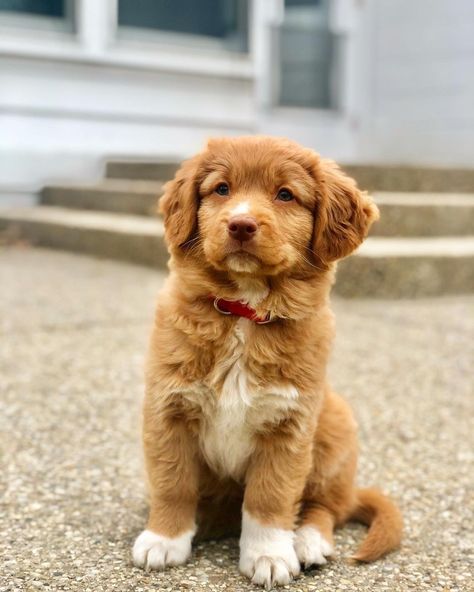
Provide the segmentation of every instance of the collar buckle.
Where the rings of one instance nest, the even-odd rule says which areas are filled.
[[[219,297],[215,297],[213,301],[214,308],[220,313],[226,315],[232,315],[232,312],[223,310],[220,307],[219,309],[218,303],[220,299]]]
[[[270,323],[274,321],[274,319],[271,319],[269,313],[267,313],[267,315],[265,319],[261,320],[255,320],[254,322],[257,324],[262,325]]]

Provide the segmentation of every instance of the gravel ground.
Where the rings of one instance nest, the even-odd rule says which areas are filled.
[[[198,545],[188,566],[149,575],[131,565],[129,548],[144,524],[147,510],[139,436],[139,413],[142,388],[142,368],[155,297],[164,276],[153,270],[50,251],[14,248],[0,252],[0,427],[2,460],[0,510],[0,591],[64,590],[81,592],[167,590],[224,590],[247,591],[255,589],[237,571],[238,548],[235,539]],[[473,590],[473,396],[469,377],[473,359],[474,297],[403,301],[336,300],[338,335],[330,372],[334,386],[351,401],[360,424],[361,452],[359,483],[380,485],[400,502],[407,523],[403,549],[371,565],[353,566],[345,560],[365,532],[362,526],[350,525],[337,532],[335,560],[322,568],[308,572],[287,588],[296,591],[402,591],[406,590],[457,591]]]

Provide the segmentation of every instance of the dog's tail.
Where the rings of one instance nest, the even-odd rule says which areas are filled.
[[[371,488],[367,489],[358,489],[357,494],[356,504],[349,518],[369,526],[368,534],[356,552],[352,557],[355,561],[370,562],[375,560],[390,551],[398,547],[402,538],[403,520],[400,511],[390,499],[377,489]]]

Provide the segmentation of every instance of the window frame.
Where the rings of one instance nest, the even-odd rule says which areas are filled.
[[[279,65],[274,58],[274,29],[284,22],[284,0],[275,0],[271,1],[272,11],[268,10],[267,0],[254,0],[255,8],[258,13],[257,19],[265,26],[258,39],[254,38],[254,44],[258,54],[256,60],[257,72],[257,99],[259,108],[265,120],[272,121],[279,118],[283,121],[290,122],[295,119],[299,122],[307,118],[312,121],[333,122],[337,120],[344,120],[348,121],[356,107],[357,95],[355,76],[361,65],[354,63],[354,56],[360,53],[363,44],[360,38],[360,24],[358,20],[362,8],[349,0],[331,0],[330,30],[337,38],[336,52],[338,69],[334,77],[336,79],[333,83],[336,88],[333,92],[334,106],[330,108],[282,105],[278,103],[279,91]]]
[[[74,32],[59,30],[35,30],[35,35],[31,35],[31,28],[7,26],[3,26],[0,18],[0,55],[23,57],[30,57],[79,63],[92,63],[105,66],[188,74],[216,76],[250,81],[255,79],[255,70],[253,62],[253,5],[257,0],[249,0],[249,11],[248,53],[241,53],[219,48],[218,51],[198,50],[194,47],[184,46],[171,39],[166,42],[149,44],[120,39],[118,35],[117,0],[72,0],[76,25]]]
[[[272,83],[270,88],[269,103],[274,111],[290,114],[297,109],[303,112],[318,112],[332,114],[338,114],[341,110],[341,96],[344,91],[344,69],[346,58],[344,54],[344,33],[337,31],[334,25],[334,16],[329,8],[327,32],[331,35],[333,45],[332,60],[328,83],[329,91],[329,106],[291,104],[282,102],[281,57],[280,51],[282,31],[285,24],[291,29],[298,29],[296,23],[290,21],[286,23],[284,0],[283,0],[281,19],[273,25],[270,33],[271,51],[272,55],[277,56],[272,65],[271,71]],[[317,34],[318,27],[301,27],[302,31],[306,30]],[[317,19],[322,21],[319,14]]]

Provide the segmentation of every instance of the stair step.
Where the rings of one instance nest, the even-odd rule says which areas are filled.
[[[403,236],[407,237],[450,236],[470,235],[474,230],[474,194],[397,193],[375,192],[373,196],[380,210],[381,215],[380,220],[371,228],[371,236],[383,236],[390,237]]]
[[[354,256],[340,262],[335,289],[339,295],[352,297],[411,298],[469,293],[474,293],[474,236],[461,237],[399,238],[369,237]]]
[[[106,178],[135,179],[162,181],[167,181],[173,178],[176,171],[180,163],[176,161],[144,161],[122,160],[111,160],[106,163]]]
[[[354,255],[340,263],[334,292],[347,297],[372,297],[405,298],[474,292],[474,236],[464,237],[404,238],[370,237]],[[165,267],[168,257],[163,239],[164,231],[162,222],[158,219],[120,214],[78,210],[53,206],[37,206],[33,207],[0,209],[0,229],[9,238],[23,238],[39,246],[45,246],[127,261],[152,266]]]
[[[341,167],[351,176],[356,179],[361,188],[369,191],[451,193],[474,193],[474,168],[460,168],[420,167],[381,165],[362,165],[346,164]],[[167,162],[148,160],[139,161],[120,159],[107,162],[106,171],[107,177],[135,179],[168,180],[172,178],[180,163],[176,161]]]
[[[381,211],[381,220],[374,225],[371,236],[417,236],[466,235],[472,233],[474,226],[474,195],[466,194],[431,194],[375,192],[374,197]],[[46,186],[41,193],[40,202],[46,205],[53,205],[67,208],[106,211],[138,215],[156,215],[158,199],[163,190],[163,183],[154,181],[115,179],[109,179],[94,185],[54,185]]]
[[[420,167],[377,165],[348,165],[342,165],[343,170],[357,181],[361,188],[370,191],[383,191],[445,193],[474,193],[474,168],[465,168],[461,169],[432,167]]]
[[[139,215],[155,215],[158,199],[163,189],[163,183],[154,181],[109,179],[94,185],[49,185],[42,190],[40,196],[40,204],[58,206],[67,208],[106,211]]]
[[[0,228],[10,240],[24,239],[35,245],[61,249],[152,266],[165,267],[168,257],[163,241],[164,229],[161,220],[139,216],[80,210],[45,205],[32,207],[4,208],[0,209]]]

